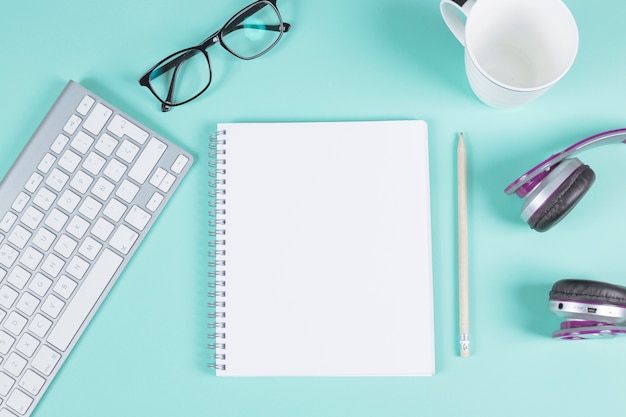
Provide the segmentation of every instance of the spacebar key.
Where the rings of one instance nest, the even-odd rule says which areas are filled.
[[[62,316],[48,337],[48,342],[60,350],[65,351],[78,332],[82,325],[121,264],[124,259],[108,249],[105,249],[90,271],[84,279],[84,281],[73,298],[67,306]]]

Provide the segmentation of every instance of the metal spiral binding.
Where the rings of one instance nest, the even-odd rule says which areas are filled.
[[[210,361],[209,368],[217,370],[226,370],[226,303],[225,299],[226,295],[226,251],[224,247],[226,243],[226,208],[226,191],[224,187],[226,183],[226,154],[225,149],[226,141],[223,136],[226,132],[222,130],[211,134],[209,142],[209,223],[208,261],[209,270],[208,295],[209,299],[208,306],[210,310],[208,314],[209,321],[208,326],[210,330],[208,336],[211,341],[207,347],[213,352],[209,355]]]

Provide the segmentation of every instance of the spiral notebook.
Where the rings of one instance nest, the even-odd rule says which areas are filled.
[[[260,123],[219,124],[211,142],[211,240],[210,245],[211,285],[211,365],[218,376],[356,376],[431,375],[435,372],[432,287],[428,144],[427,124],[423,121]]]

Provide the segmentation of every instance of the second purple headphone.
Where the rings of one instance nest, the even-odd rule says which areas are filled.
[[[626,143],[626,129],[618,129],[600,133],[578,142],[559,153],[553,155],[530,170],[506,187],[505,193],[510,194],[514,193],[524,200],[521,216],[529,225],[532,229],[543,232],[548,230],[566,216],[585,194],[593,183],[595,179],[595,174],[592,169],[573,156],[583,150],[600,145],[612,143]]]

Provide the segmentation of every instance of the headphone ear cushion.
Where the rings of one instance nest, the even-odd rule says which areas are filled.
[[[573,301],[587,303],[616,305],[614,306],[626,307],[626,287],[622,286],[598,281],[574,279],[566,279],[555,282],[549,294],[550,300],[567,301]]]
[[[540,232],[546,231],[552,227],[568,214],[586,193],[589,189],[595,180],[595,174],[591,168],[587,165],[581,165],[567,178],[529,219],[528,223],[531,228]]]

